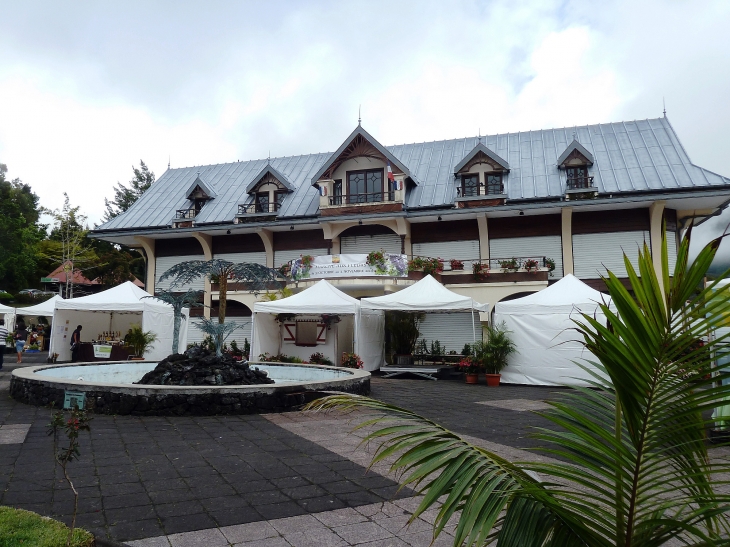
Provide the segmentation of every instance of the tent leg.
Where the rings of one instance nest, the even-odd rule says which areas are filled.
[[[472,307],[471,311],[472,321],[473,334],[473,338],[474,344],[476,341],[475,320],[474,316],[473,302],[473,300],[472,303]]]

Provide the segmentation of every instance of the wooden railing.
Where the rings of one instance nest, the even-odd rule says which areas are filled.
[[[567,189],[570,190],[581,189],[585,189],[593,187],[594,176],[586,176],[584,177],[576,177],[567,179]]]
[[[277,202],[269,203],[264,207],[259,204],[254,202],[249,204],[238,204],[238,215],[254,214],[261,213],[274,213],[279,211],[281,207],[281,204]]]
[[[385,192],[363,193],[359,194],[337,195],[329,197],[329,204],[332,205],[355,204],[380,203],[380,202],[393,201],[394,199],[394,191],[387,191]]]

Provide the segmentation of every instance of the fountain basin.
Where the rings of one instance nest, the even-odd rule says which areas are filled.
[[[44,406],[54,403],[55,408],[62,408],[66,391],[84,392],[86,396],[86,409],[98,414],[181,416],[278,412],[293,410],[308,402],[333,391],[368,395],[370,391],[370,373],[360,370],[314,365],[279,363],[249,363],[253,366],[268,371],[275,384],[240,386],[175,386],[137,385],[132,383],[157,366],[157,362],[122,361],[103,363],[80,363],[31,367],[13,370],[9,394],[20,402],[37,406]]]

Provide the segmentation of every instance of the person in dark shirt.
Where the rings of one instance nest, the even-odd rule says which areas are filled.
[[[19,324],[15,332],[14,337],[17,355],[17,363],[22,363],[22,352],[28,337],[28,332],[26,329],[24,324]]]
[[[82,325],[78,325],[76,329],[73,332],[71,338],[72,362],[77,362],[78,359],[79,347],[81,341],[80,338],[80,334],[82,329]]]

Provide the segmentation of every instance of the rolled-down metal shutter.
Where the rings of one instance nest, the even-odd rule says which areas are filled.
[[[472,314],[468,312],[459,312],[457,313],[437,313],[427,314],[419,326],[421,336],[419,340],[424,339],[430,351],[431,341],[438,340],[447,353],[451,351],[461,352],[465,344],[472,344],[474,340],[472,325]],[[481,324],[479,318],[479,314],[474,312],[474,324],[477,340],[481,339]]]
[[[562,243],[561,236],[547,236],[525,237],[490,239],[490,258],[499,259],[508,259],[514,257],[544,257],[554,259],[556,267],[552,277],[558,279],[563,277],[562,248]]]
[[[226,323],[236,323],[242,326],[233,332],[225,342],[229,345],[234,339],[237,343],[239,349],[243,349],[245,338],[251,343],[252,317],[232,317],[225,320]],[[202,323],[202,319],[197,317],[189,320],[187,336],[187,342],[189,345],[195,343],[200,344],[206,335],[202,330],[194,325]]]
[[[432,258],[441,258],[445,260],[447,270],[449,268],[448,261],[452,259],[460,260],[464,262],[464,267],[466,271],[471,271],[473,261],[479,260],[480,256],[480,246],[478,240],[465,240],[462,241],[415,243],[412,246],[413,255]]]
[[[634,268],[638,269],[638,248],[643,247],[644,241],[649,242],[649,231],[629,231],[624,232],[588,234],[577,234],[573,236],[573,246],[574,272],[576,277],[586,279],[594,279],[606,274],[607,270],[611,271],[618,277],[626,277],[627,273],[624,263],[623,254],[625,252]]]
[[[379,235],[371,235],[345,236],[341,238],[340,249],[341,254],[369,254],[370,252],[382,250],[388,253],[397,254],[401,254],[401,239],[399,235],[395,234],[381,234]]]
[[[265,250],[260,252],[240,253],[226,253],[214,254],[214,259],[221,259],[237,264],[242,263],[246,263],[266,265],[266,254]]]
[[[155,261],[155,290],[169,290],[172,279],[167,279],[160,283],[160,277],[170,268],[180,263],[195,260],[205,260],[204,255],[188,255],[190,256],[157,257]],[[174,291],[180,291],[184,292],[188,289],[197,290],[204,290],[204,278],[200,277],[189,284],[176,286]]]
[[[311,249],[291,250],[275,251],[274,256],[274,266],[277,268],[290,261],[305,255],[318,256],[327,255],[329,250],[320,248],[318,249]]]

